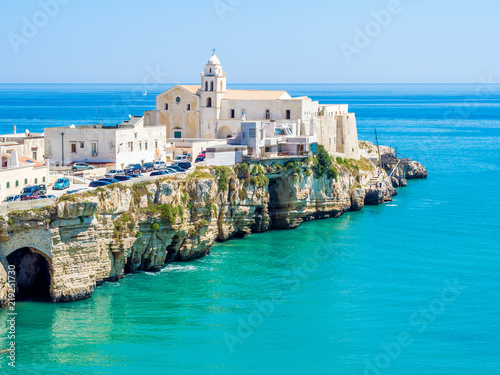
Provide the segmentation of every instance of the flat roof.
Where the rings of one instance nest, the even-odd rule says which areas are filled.
[[[245,145],[218,145],[220,146],[215,146],[207,147],[206,151],[209,152],[222,152],[241,151],[245,151],[248,147]]]

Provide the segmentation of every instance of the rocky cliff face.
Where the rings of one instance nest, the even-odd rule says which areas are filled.
[[[253,166],[241,165],[232,169],[225,167],[198,169],[186,179],[171,178],[147,181],[136,184],[126,183],[75,195],[67,195],[54,206],[46,209],[11,213],[8,219],[0,222],[0,263],[0,305],[6,302],[4,272],[8,263],[17,265],[19,279],[28,290],[35,280],[43,281],[38,274],[46,267],[49,279],[47,286],[52,301],[72,301],[90,297],[95,287],[105,281],[121,279],[128,272],[159,270],[166,262],[186,261],[207,255],[215,241],[224,241],[232,237],[265,231],[271,227],[287,229],[297,227],[302,221],[339,216],[346,211],[362,209],[365,204],[380,204],[396,193],[392,183],[385,172],[366,160],[357,161],[333,160],[331,172],[318,177],[314,161],[310,160],[282,165]],[[375,188],[374,178],[380,183]],[[421,170],[415,176],[424,175]]]

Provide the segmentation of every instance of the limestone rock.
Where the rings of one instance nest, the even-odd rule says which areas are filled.
[[[427,171],[424,166],[420,163],[415,161],[411,161],[408,166],[406,177],[407,180],[414,179],[426,179],[428,175]]]

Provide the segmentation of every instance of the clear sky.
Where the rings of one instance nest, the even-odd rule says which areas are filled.
[[[177,1],[167,0],[0,0],[0,83],[139,83],[146,79],[156,80],[160,83],[199,83],[200,74],[214,47],[232,83],[474,83],[482,76],[498,82],[500,75],[500,50],[498,40],[500,33],[500,0],[343,0],[181,0]],[[156,79],[151,71],[159,72]]]

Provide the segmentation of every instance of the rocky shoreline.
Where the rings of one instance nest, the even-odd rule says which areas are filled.
[[[17,268],[16,288],[22,293],[26,291],[44,293],[53,301],[74,301],[90,297],[96,286],[106,281],[118,280],[128,273],[139,271],[158,271],[166,262],[185,261],[205,256],[215,242],[268,230],[272,228],[287,229],[295,228],[305,221],[337,217],[348,211],[359,211],[366,205],[381,204],[390,200],[397,193],[395,187],[406,186],[406,179],[427,178],[427,172],[421,164],[411,161],[405,171],[398,167],[389,178],[392,169],[386,172],[364,157],[360,161],[335,158],[325,160],[317,158],[292,161],[275,161],[267,163],[238,165],[233,168],[224,167],[198,168],[190,175],[183,178],[173,177],[135,183],[125,183],[80,194],[64,196],[53,207],[12,213],[0,220],[0,304],[5,305],[8,293],[7,272],[9,264]]]

